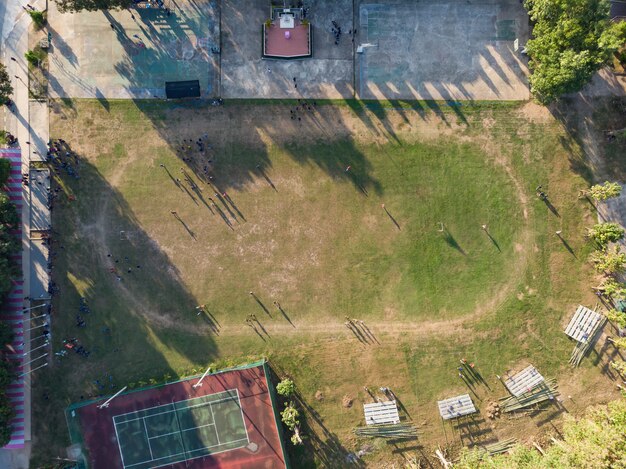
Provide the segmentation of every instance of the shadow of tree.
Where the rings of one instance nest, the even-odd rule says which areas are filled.
[[[303,445],[297,446],[288,443],[287,448],[290,461],[293,467],[306,468],[325,467],[365,467],[364,462],[342,445],[337,435],[330,431],[324,423],[322,418],[317,411],[310,406],[301,393],[296,391],[293,399],[300,411],[301,433],[303,437]],[[271,379],[275,384],[281,380],[275,372],[284,373],[272,362],[272,374]],[[284,404],[279,402],[278,406],[282,409]],[[285,439],[289,440],[288,434]]]
[[[183,368],[195,363],[204,365],[215,357],[217,349],[212,334],[216,333],[216,317],[208,324],[195,314],[196,300],[186,287],[176,266],[142,228],[128,204],[118,192],[87,159],[78,154],[72,163],[80,178],[70,177],[65,168],[55,164],[53,175],[53,191],[57,190],[52,216],[55,229],[51,244],[52,279],[60,291],[53,297],[52,344],[54,353],[63,351],[63,339],[76,338],[89,353],[86,358],[70,350],[64,358],[54,357],[49,367],[34,377],[33,412],[46,418],[33,420],[34,436],[39,443],[33,458],[56,456],[64,457],[67,434],[56,430],[64,427],[63,408],[71,402],[112,394],[125,385],[147,383],[149,378],[159,381],[177,376]],[[76,315],[81,316],[87,326],[77,327]],[[88,312],[80,308],[83,302],[88,305]]]

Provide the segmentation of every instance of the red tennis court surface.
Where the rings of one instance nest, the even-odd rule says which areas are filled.
[[[311,56],[310,26],[301,24],[300,20],[295,20],[294,28],[281,28],[277,19],[269,28],[264,25],[264,45],[263,52],[266,57],[288,58],[305,57]],[[288,32],[289,38],[285,37]]]
[[[84,461],[90,469],[141,469],[163,467],[179,469],[286,468],[287,464],[276,419],[273,390],[268,388],[268,365],[263,361],[249,366],[205,376],[201,386],[194,389],[193,385],[198,382],[198,377],[162,386],[122,394],[111,401],[108,408],[98,409],[104,400],[78,404],[69,407],[66,411],[72,442],[81,444]]]

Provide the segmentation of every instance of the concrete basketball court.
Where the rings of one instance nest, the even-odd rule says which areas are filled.
[[[262,59],[261,27],[270,15],[269,0],[222,0],[221,94],[225,98],[353,98],[353,44],[347,32],[353,28],[353,0],[317,0],[311,3],[308,18],[312,26],[313,44],[313,57],[299,60]],[[337,46],[331,30],[333,19],[345,31]],[[297,78],[298,89],[294,88],[293,77]]]
[[[308,18],[312,25],[313,57],[299,60],[261,59],[261,25],[269,18],[270,10],[268,0],[172,0],[172,15],[167,16],[163,10],[133,10],[134,20],[129,11],[85,12],[70,15],[58,13],[51,1],[49,18],[53,36],[50,58],[50,93],[52,97],[141,98],[164,97],[164,81],[199,79],[203,97],[220,96],[226,98],[328,98],[474,100],[529,100],[527,58],[513,48],[515,38],[523,47],[528,37],[528,16],[519,0],[464,0],[436,0],[428,2],[409,0],[358,0],[320,0],[310,3]],[[334,19],[344,31],[337,46],[331,28]],[[356,27],[356,37],[347,33]],[[361,53],[356,52],[359,45],[365,45]]]
[[[362,99],[447,99],[474,100],[529,100],[527,58],[514,50],[514,41],[517,37],[521,46],[528,40],[528,17],[520,0],[466,0],[392,1],[360,1],[358,5],[358,23],[360,44],[371,44],[360,54],[356,54],[355,69],[357,93]]]
[[[218,68],[216,55],[210,49],[219,46],[219,23],[218,0],[177,0],[171,2],[172,13],[168,16],[164,10],[148,9],[132,10],[133,19],[130,10],[85,12],[74,14],[62,14],[57,11],[54,2],[49,2],[49,23],[52,34],[52,45],[49,57],[50,71],[50,83],[49,90],[51,97],[95,98],[139,98],[164,97],[165,81],[199,80],[202,94],[207,97],[217,95],[216,87]]]

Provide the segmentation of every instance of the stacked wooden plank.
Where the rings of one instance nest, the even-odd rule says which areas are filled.
[[[357,436],[366,437],[373,437],[395,439],[408,439],[417,438],[417,429],[414,425],[408,424],[394,424],[390,425],[372,425],[365,427],[356,427],[353,431]]]
[[[527,409],[528,408],[553,399],[559,395],[555,379],[551,379],[543,381],[544,382],[530,391],[518,396],[508,396],[500,399],[500,410],[505,413]]]
[[[586,343],[592,338],[599,327],[604,324],[604,316],[596,312],[581,305],[579,305],[574,315],[565,330],[565,334],[579,342]]]
[[[440,414],[443,419],[447,420],[475,413],[476,409],[469,395],[467,394],[462,395],[440,401],[438,401],[438,405]]]
[[[394,399],[390,401],[386,401],[366,404],[364,404],[365,421],[367,425],[390,424],[396,424],[400,423],[400,419],[396,402]]]
[[[513,396],[519,396],[530,391],[544,382],[543,376],[536,370],[534,366],[530,365],[520,372],[505,380],[504,384]]]

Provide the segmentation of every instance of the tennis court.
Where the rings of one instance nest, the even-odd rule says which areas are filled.
[[[249,443],[238,390],[232,389],[226,391],[113,416],[113,421],[124,468],[143,469],[158,467],[244,447]]]

